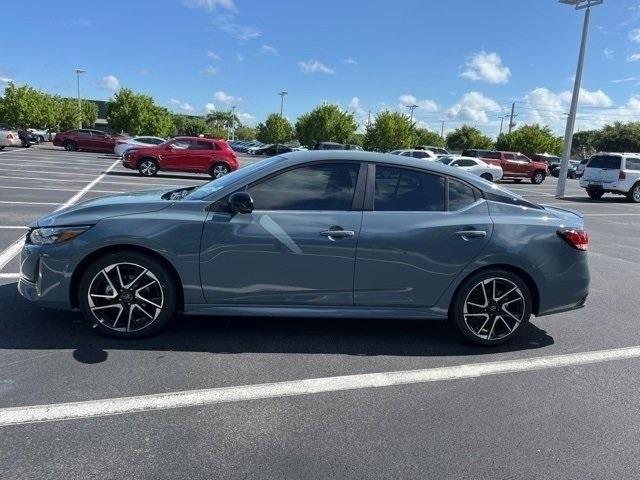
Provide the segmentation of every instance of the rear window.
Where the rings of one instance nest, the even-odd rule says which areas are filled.
[[[590,161],[587,166],[589,168],[614,169],[620,169],[622,157],[618,156],[604,155],[597,155],[592,157]]]

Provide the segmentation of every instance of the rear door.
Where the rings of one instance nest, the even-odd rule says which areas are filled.
[[[619,177],[622,161],[622,157],[618,155],[594,155],[587,165],[583,176],[583,180],[589,183],[589,186],[597,187],[602,186],[606,187],[607,184],[617,182]]]
[[[79,148],[82,149],[93,150],[94,148],[93,140],[91,135],[91,131],[86,129],[78,129],[76,136],[77,143]]]
[[[112,138],[108,136],[103,132],[92,130],[91,133],[91,142],[93,150],[110,152],[114,149],[115,142]]]
[[[427,307],[434,305],[455,277],[479,254],[490,238],[493,226],[486,203],[477,190],[468,184],[424,171],[395,166],[378,165],[370,168],[375,171],[375,182],[368,182],[368,195],[366,199],[357,251],[354,288],[355,305],[360,306],[381,306]]]
[[[208,173],[217,147],[213,141],[206,140],[195,140],[189,148],[189,158],[188,160],[191,170],[202,173]]]

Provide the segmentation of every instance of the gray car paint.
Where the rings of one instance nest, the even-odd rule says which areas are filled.
[[[519,197],[479,178],[438,163],[398,156],[354,151],[313,151],[290,153],[235,172],[179,201],[162,200],[163,190],[98,198],[39,219],[34,226],[93,225],[88,231],[65,243],[40,247],[27,242],[22,250],[20,292],[26,297],[49,307],[70,308],[74,303],[74,283],[85,258],[119,246],[146,250],[165,259],[175,270],[182,286],[185,312],[203,314],[328,315],[337,316],[446,318],[450,302],[461,282],[476,270],[497,264],[524,272],[533,280],[539,299],[538,315],[579,307],[588,292],[589,278],[586,254],[570,247],[556,235],[559,228],[584,228],[580,215],[552,207],[540,208],[519,202]],[[388,164],[420,169],[463,180],[484,192],[486,197],[465,211],[434,213],[332,212],[295,215],[285,212],[272,212],[265,228],[265,212],[231,215],[208,211],[210,205],[263,176],[304,163],[328,160],[345,160]],[[357,231],[355,238],[335,241],[317,235],[320,230],[337,225]],[[459,228],[486,229],[487,238],[465,241],[451,235]],[[275,232],[285,232],[299,251],[282,239]],[[506,197],[498,202],[492,199],[495,193]]]

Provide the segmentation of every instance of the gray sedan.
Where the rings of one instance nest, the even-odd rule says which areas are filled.
[[[89,323],[103,333],[121,337],[139,337],[159,330],[180,311],[188,314],[317,317],[414,318],[450,321],[467,340],[484,345],[502,344],[520,334],[531,315],[540,316],[583,307],[588,293],[587,239],[581,215],[564,209],[538,205],[477,177],[439,163],[399,156],[353,151],[314,151],[290,153],[258,162],[199,187],[155,190],[99,198],[49,214],[31,225],[21,257],[20,294],[44,306],[81,310]]]

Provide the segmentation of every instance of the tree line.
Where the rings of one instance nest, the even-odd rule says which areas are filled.
[[[356,144],[367,150],[384,152],[421,146],[445,147],[455,152],[470,149],[495,149],[521,152],[529,156],[538,153],[561,154],[564,141],[548,127],[535,124],[524,125],[508,133],[501,133],[495,141],[475,127],[463,125],[450,132],[443,138],[436,132],[417,126],[406,114],[387,110],[379,112],[360,134],[355,115],[335,104],[323,103],[298,118],[295,123],[276,113],[271,114],[254,128],[243,124],[235,113],[228,111],[214,111],[204,116],[175,115],[166,108],[156,105],[152,97],[122,87],[107,104],[107,119],[112,130],[126,132],[132,135],[153,135],[167,137],[178,135],[203,135],[228,139],[232,131],[235,139],[246,140],[256,139],[266,143],[283,143],[295,141],[310,148],[322,141]],[[59,131],[76,127],[80,115],[84,126],[93,126],[97,117],[97,107],[93,102],[83,101],[81,116],[78,111],[77,101],[45,93],[28,86],[8,84],[0,101],[0,123],[18,127],[41,127]],[[616,122],[599,130],[578,132],[574,136],[572,151],[574,155],[585,156],[597,151],[640,151],[640,122]]]

